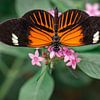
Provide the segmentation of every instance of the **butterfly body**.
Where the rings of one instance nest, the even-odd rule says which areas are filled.
[[[52,38],[53,43],[52,41],[53,50],[56,52],[57,52],[61,49],[59,48],[61,44],[59,43],[60,41],[60,37],[58,35],[58,9],[56,7],[54,10],[54,36]]]
[[[100,43],[100,17],[93,16],[89,16],[88,14],[83,11],[75,9],[73,9],[66,11],[63,13],[59,15],[58,10],[56,7],[54,10],[54,16],[46,11],[42,10],[39,9],[27,12],[25,15],[18,19],[12,19],[0,24],[0,41],[9,45],[13,46],[17,46],[22,47],[20,46],[28,47],[39,48],[47,46],[52,46],[54,51],[57,52],[61,49],[60,48],[62,45],[67,46],[82,46],[87,45]]]

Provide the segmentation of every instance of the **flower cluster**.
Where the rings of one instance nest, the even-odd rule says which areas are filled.
[[[64,60],[65,63],[66,61],[66,65],[72,67],[72,69],[76,69],[76,65],[79,61],[80,63],[80,58],[78,58],[78,53],[75,53],[75,51],[66,47],[62,47],[62,49],[60,46],[60,50],[57,52],[56,53],[50,45],[48,48],[48,50],[50,54],[50,59],[53,59],[54,57],[63,58]]]
[[[69,66],[73,69],[76,69],[76,65],[79,61],[80,63],[80,58],[78,58],[78,54],[76,53],[75,52],[75,51],[66,47],[59,48],[61,49],[57,52],[55,52],[51,46],[48,47],[49,57],[48,58],[51,59],[56,58],[54,57],[62,58],[63,58],[63,59],[67,66]],[[29,56],[32,60],[32,65],[34,65],[41,66],[40,62],[43,62],[44,58],[43,57],[46,57],[47,58],[47,54],[45,51],[45,54],[46,56],[42,55],[44,56],[42,57],[39,57],[39,53],[37,49],[35,52],[35,54],[29,53]]]
[[[88,3],[86,5],[86,10],[85,11],[91,16],[100,16],[99,4],[97,3],[92,4]]]

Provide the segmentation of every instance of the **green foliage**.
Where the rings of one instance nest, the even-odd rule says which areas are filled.
[[[92,50],[95,51],[99,49],[97,49],[100,45],[100,44],[95,44],[97,45],[89,45],[77,47],[70,47],[73,49],[78,52],[87,52]]]
[[[85,73],[91,77],[93,78],[100,79],[100,57],[99,53],[83,53],[85,54],[80,54],[82,57],[82,61],[78,64],[80,69]]]
[[[76,3],[72,1],[74,0],[51,0],[52,3],[57,6],[60,10],[61,11],[63,12],[68,9],[74,9],[78,8],[82,9],[82,7],[83,1],[81,0],[76,1]]]
[[[31,48],[27,48],[23,47],[25,48],[21,47],[17,48],[18,47],[12,47],[7,45],[1,44],[0,47],[0,53],[4,53],[10,55],[23,58],[27,57],[29,52],[34,52],[35,49]]]
[[[47,10],[51,8],[52,6],[50,4],[49,0],[36,0],[38,1],[34,0],[24,0],[24,6],[23,4],[23,0],[17,0],[16,3],[16,9],[19,16],[21,16],[27,12],[34,9],[42,9]]]
[[[48,66],[44,65],[42,67],[41,73],[40,71],[32,78],[23,86],[20,93],[19,100],[29,100],[27,99],[32,100],[48,100],[50,97],[53,90],[54,85],[53,80],[49,74],[48,73],[47,67]]]
[[[63,87],[66,87],[67,85],[71,87],[77,87],[77,88],[87,85],[91,83],[92,79],[82,72],[83,71],[77,70],[73,70],[69,68],[68,69],[66,65],[65,67],[65,63],[62,61],[60,61],[56,64],[55,65],[54,77],[57,82],[57,83],[62,84]]]
[[[14,7],[15,3],[15,0],[0,0],[0,21],[5,20],[7,20],[9,18],[16,17],[17,15],[15,9],[15,5]]]

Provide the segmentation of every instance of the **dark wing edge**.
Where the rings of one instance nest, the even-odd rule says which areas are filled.
[[[28,44],[28,38],[27,27],[28,27],[27,23],[24,19],[20,18],[19,19],[15,19],[9,20],[1,24],[0,25],[0,42],[2,42],[9,45],[14,46],[27,46]]]
[[[100,43],[100,17],[92,16],[91,16],[88,18],[81,24],[83,28],[83,33],[84,37],[83,40],[84,44],[88,45],[91,44],[96,44]]]

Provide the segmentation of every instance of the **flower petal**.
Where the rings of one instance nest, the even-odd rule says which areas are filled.
[[[33,65],[37,64],[35,63],[34,60],[31,61],[32,65]]]
[[[94,3],[92,7],[93,7],[94,11],[95,10],[99,9],[99,4],[98,3]]]
[[[34,57],[34,54],[30,53],[28,54],[31,59],[35,58]]]
[[[36,64],[37,66],[41,66],[40,62],[37,62]]]
[[[55,53],[57,57],[62,57],[63,55],[61,51],[59,51]]]
[[[38,57],[39,61],[43,61],[45,59],[42,57]]]
[[[51,59],[55,57],[55,52],[53,51],[51,52],[50,53],[50,57]]]
[[[65,65],[69,66],[73,65],[72,64],[70,61]]]
[[[99,4],[98,3],[92,4],[87,3],[86,6],[86,12],[91,16],[100,16]]]
[[[86,10],[89,11],[91,10],[92,6],[90,3],[87,3],[86,6]]]
[[[39,55],[38,48],[35,52],[35,56],[38,57]]]
[[[73,64],[72,65],[72,69],[76,69],[76,63],[75,63]]]
[[[76,61],[79,62],[82,60],[79,58],[77,58]]]
[[[64,58],[64,62],[67,62],[69,59],[70,58],[66,55]]]

